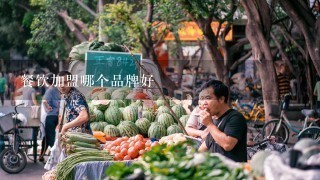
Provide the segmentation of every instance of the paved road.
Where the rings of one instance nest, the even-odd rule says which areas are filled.
[[[42,175],[47,171],[44,168],[44,164],[42,163],[34,163],[29,160],[28,161],[26,168],[23,171],[18,174],[9,174],[4,171],[0,168],[0,179],[3,180],[41,180]]]

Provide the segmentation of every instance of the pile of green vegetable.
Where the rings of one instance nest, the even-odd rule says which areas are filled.
[[[101,151],[87,150],[89,151],[84,151],[76,153],[73,154],[69,156],[64,160],[57,165],[56,168],[56,179],[59,180],[73,180],[74,178],[74,174],[73,170],[75,166],[79,163],[83,162],[96,161],[108,161],[113,160],[113,156],[111,155],[106,151]]]
[[[73,153],[84,151],[99,151],[100,147],[100,144],[98,140],[91,135],[83,133],[70,132],[66,132],[62,137],[62,145],[66,150],[66,154],[69,155]]]
[[[242,168],[232,168],[225,164],[217,155],[210,153],[196,153],[195,149],[190,147],[189,142],[172,146],[161,145],[153,147],[151,151],[145,153],[142,159],[130,166],[127,166],[123,163],[115,163],[108,168],[106,172],[108,178],[113,179],[151,179],[246,179],[246,175]]]

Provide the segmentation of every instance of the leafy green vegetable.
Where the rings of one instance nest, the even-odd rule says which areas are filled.
[[[145,177],[148,177],[152,179],[208,179],[246,179],[246,175],[244,174],[242,169],[231,169],[221,161],[219,157],[214,154],[208,153],[195,154],[196,150],[192,147],[190,143],[187,142],[182,144],[167,147],[166,145],[161,145],[153,147],[150,151],[144,154],[142,159],[131,166],[126,167],[124,164],[117,164],[111,165],[108,169],[106,173],[110,179],[123,179],[129,175],[135,174],[135,169],[141,169],[144,173]]]

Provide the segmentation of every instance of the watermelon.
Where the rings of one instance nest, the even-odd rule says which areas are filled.
[[[92,100],[92,103],[95,108],[101,110],[103,113],[108,107],[110,102],[108,101],[110,100]]]
[[[121,107],[125,107],[125,103],[121,100],[110,100],[110,105],[108,106],[115,106],[119,108]]]
[[[181,119],[179,119],[184,127],[185,127],[190,116],[191,115],[183,115],[183,116],[179,118]]]
[[[138,119],[135,123],[139,130],[140,134],[141,134],[146,137],[148,133],[148,130],[151,124],[149,120],[145,118],[142,118]]]
[[[158,116],[163,113],[167,113],[171,114],[170,109],[166,106],[160,106],[159,108],[158,106],[157,112],[157,116]]]
[[[156,122],[152,122],[149,128],[149,129],[156,125],[162,125],[160,123]]]
[[[97,96],[98,96],[98,99],[101,100],[107,100],[111,99],[111,97],[110,93],[104,91],[100,91]]]
[[[165,100],[162,99],[164,98],[159,98],[156,102],[157,107],[164,106],[165,104]]]
[[[182,105],[183,104],[178,104],[180,105],[176,105],[172,107],[173,112],[174,112],[179,119],[184,115],[186,115],[186,111]]]
[[[138,118],[138,107],[134,106],[128,106],[124,108],[123,111],[123,119],[127,121],[131,121],[135,122]]]
[[[155,117],[154,113],[153,113],[149,111],[144,110],[143,112],[142,110],[142,117],[147,119],[151,122],[154,122],[155,121]]]
[[[106,91],[107,93],[112,94],[113,92],[114,91],[119,88],[113,87],[108,87]]]
[[[100,131],[100,126],[99,122],[91,122],[90,125],[91,130],[94,131]]]
[[[163,114],[160,114],[157,121],[162,125],[165,126],[166,129],[170,126],[174,124],[174,120],[172,116],[170,114],[166,113],[161,113]]]
[[[94,118],[90,121],[94,121],[92,122],[96,121],[99,122],[100,121],[104,121],[105,120],[104,113],[101,111],[97,109],[94,109],[93,112]]]
[[[104,131],[103,132],[107,135],[105,136],[118,137],[120,136],[120,132],[118,128],[116,126],[112,125],[108,125],[104,127]]]
[[[137,100],[133,102],[129,105],[134,106],[138,106],[136,107],[140,106],[143,106],[143,101],[141,100]]]
[[[130,121],[123,121],[117,126],[120,132],[120,134],[123,138],[124,136],[131,137],[132,137],[138,134],[139,133],[139,129],[138,128],[135,124],[134,122]]]
[[[118,125],[123,118],[122,113],[118,107],[114,106],[110,106],[105,112],[104,114],[105,116],[105,121],[110,124],[115,125],[115,126]]]
[[[179,125],[174,124],[174,125],[169,126],[167,129],[167,135],[169,135],[177,133],[183,133],[183,132]]]
[[[99,125],[100,131],[103,131],[105,126],[110,125],[106,122],[99,122]]]
[[[125,90],[120,88],[121,89],[116,89],[116,90],[112,92],[111,97],[111,99],[116,100],[124,100],[128,94],[129,93]]]
[[[151,125],[148,131],[148,136],[151,138],[160,139],[165,136],[166,136],[167,131],[165,127],[162,125],[158,124],[155,124]]]
[[[88,105],[89,109],[89,113],[90,115],[94,115],[94,110],[96,109],[91,100],[90,102],[89,100]]]

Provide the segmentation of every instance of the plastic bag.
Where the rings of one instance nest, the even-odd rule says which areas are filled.
[[[318,170],[301,170],[297,168],[292,168],[288,165],[284,163],[279,153],[274,153],[276,154],[272,154],[268,157],[266,159],[264,163],[264,167],[265,177],[266,180],[283,180],[287,179],[294,180],[303,180],[301,179],[315,180],[319,179],[320,175],[320,171]]]
[[[45,110],[45,107],[43,103],[41,103],[41,111],[40,122],[40,126],[41,138],[42,140],[44,136],[45,138],[45,122],[47,114]]]
[[[59,162],[61,151],[60,152],[59,141],[59,130],[56,129],[56,135],[55,142],[52,148],[50,149],[51,153],[49,158],[47,162],[44,167],[44,169],[48,170],[52,170],[60,161]]]

